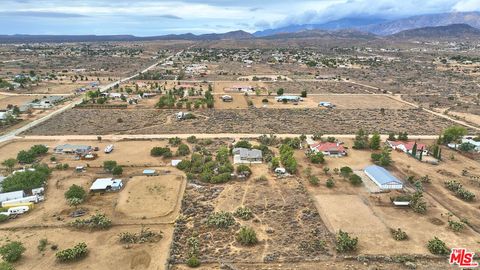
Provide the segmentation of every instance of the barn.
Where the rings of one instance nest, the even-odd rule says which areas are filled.
[[[385,169],[382,167],[376,165],[372,165],[365,168],[364,171],[367,176],[378,186],[383,190],[393,190],[402,189],[403,187],[403,182],[401,181],[390,173]]]

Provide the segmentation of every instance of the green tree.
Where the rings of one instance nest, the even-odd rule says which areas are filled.
[[[279,88],[277,91],[277,95],[280,96],[282,96],[284,93],[284,89],[283,88]]]
[[[245,140],[241,140],[235,144],[234,147],[235,148],[244,148],[251,149],[252,147],[251,143]]]
[[[335,184],[335,183],[332,177],[331,177],[327,179],[326,184],[327,188],[333,188]]]
[[[22,243],[17,241],[12,241],[14,242],[7,243],[0,247],[0,256],[1,254],[3,260],[10,263],[15,262],[19,260],[26,249],[25,248]]]
[[[67,200],[69,199],[76,198],[81,200],[82,201],[85,199],[87,194],[83,187],[73,184],[65,193],[64,195]]]
[[[2,165],[5,166],[10,173],[14,170],[13,169],[17,162],[17,160],[13,158],[9,158],[11,159],[7,159],[2,162]]]
[[[317,153],[312,153],[309,158],[312,163],[314,164],[318,164],[326,162],[325,161],[324,156],[322,152],[315,152]]]
[[[123,170],[122,166],[116,166],[112,169],[112,173],[115,177],[116,176],[122,175],[123,171]]]
[[[346,166],[340,168],[340,174],[345,178],[349,177],[353,172],[353,171],[350,167]]]
[[[365,149],[369,146],[368,141],[368,133],[366,133],[363,129],[359,129],[355,137],[353,148],[356,149]]]
[[[375,150],[376,150],[380,149],[380,145],[381,141],[380,136],[378,132],[375,132],[370,139],[369,144],[370,149]]]
[[[307,96],[307,90],[302,90],[301,92],[301,96],[302,98],[306,98]]]
[[[442,134],[443,138],[443,143],[445,144],[452,143],[450,142],[458,143],[463,136],[467,135],[468,132],[467,129],[461,126],[450,126],[444,130]]]
[[[112,172],[115,167],[117,167],[117,162],[115,161],[107,160],[109,161],[104,161],[103,166],[105,171],[110,172]]]
[[[15,268],[11,263],[7,262],[0,262],[0,270],[15,270]]]
[[[21,150],[17,155],[17,159],[19,163],[28,164],[30,164],[34,162],[36,157],[34,153],[30,151]]]
[[[189,145],[184,144],[180,144],[177,150],[176,155],[179,156],[185,156],[190,154],[190,150],[188,146]]]
[[[388,136],[388,140],[391,141],[396,141],[396,137],[394,132],[390,132]]]
[[[351,174],[349,178],[350,183],[355,186],[359,186],[363,181],[362,181],[361,177],[356,174]]]

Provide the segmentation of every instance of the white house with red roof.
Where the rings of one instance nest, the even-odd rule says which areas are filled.
[[[412,151],[416,142],[414,141],[391,141],[387,140],[386,142],[388,146],[395,150],[399,150],[412,155]],[[417,153],[418,155],[423,148],[423,155],[428,155],[427,145],[421,143],[417,143]]]
[[[326,156],[334,156],[339,157],[346,156],[347,154],[346,150],[343,145],[342,145],[338,143],[325,142],[321,142],[319,143],[311,144],[310,147],[311,151],[315,152],[316,153],[321,152]]]

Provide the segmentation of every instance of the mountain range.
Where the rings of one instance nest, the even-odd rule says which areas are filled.
[[[197,35],[190,33],[175,35],[140,37],[129,35],[0,35],[0,43],[43,42],[82,42],[105,41],[142,41],[165,40],[224,40],[259,39],[316,38],[355,38],[370,39],[385,36],[396,38],[433,37],[478,37],[480,29],[480,12],[451,12],[453,13],[432,14],[415,16],[396,20],[386,20],[382,18],[345,18],[320,24],[293,25],[259,31],[252,34],[241,30],[224,33],[217,33]]]

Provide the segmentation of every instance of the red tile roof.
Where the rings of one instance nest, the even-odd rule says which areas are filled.
[[[311,145],[311,148],[314,148],[319,151],[324,152],[345,152],[345,148],[343,146],[336,143],[324,142],[320,143],[319,143]]]

